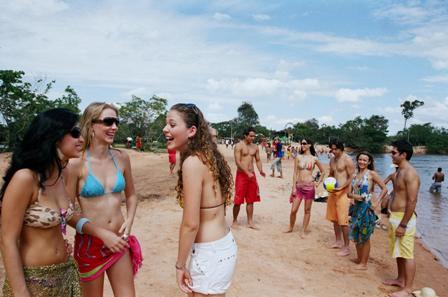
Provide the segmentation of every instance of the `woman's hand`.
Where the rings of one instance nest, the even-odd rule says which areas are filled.
[[[192,291],[190,287],[193,285],[191,277],[189,273],[185,268],[181,269],[177,269],[176,267],[176,275],[178,286],[182,292],[186,293],[187,294],[192,293]]]
[[[128,219],[125,219],[118,232],[120,233],[118,234],[122,234],[122,238],[126,240],[128,236],[129,236],[131,231],[132,225],[130,224],[129,223]]]
[[[101,235],[99,238],[103,241],[105,246],[114,253],[119,252],[126,248],[129,248],[127,241],[120,237],[115,234],[114,232],[105,229],[101,231]]]

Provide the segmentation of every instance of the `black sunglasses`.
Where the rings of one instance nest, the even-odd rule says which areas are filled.
[[[120,122],[118,118],[112,117],[104,117],[106,118],[94,120],[91,122],[95,123],[99,123],[104,125],[108,127],[112,126],[115,122],[116,127],[117,125],[118,127]]]
[[[69,132],[70,136],[73,138],[78,139],[81,135],[81,129],[78,127],[76,126],[72,128]]]
[[[307,145],[309,143],[305,142],[301,142],[301,145]]]

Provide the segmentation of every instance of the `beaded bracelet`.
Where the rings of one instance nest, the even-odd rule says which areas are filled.
[[[86,218],[83,217],[79,219],[76,225],[76,229],[77,233],[82,234],[83,234],[82,227],[83,229],[84,224],[88,223],[89,221],[90,223],[90,220]]]

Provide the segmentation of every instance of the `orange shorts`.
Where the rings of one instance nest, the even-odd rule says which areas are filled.
[[[330,194],[327,200],[327,207],[326,218],[331,221],[337,223],[342,226],[347,226],[349,222],[348,217],[350,200],[348,199],[347,194],[345,190],[330,193]]]
[[[234,204],[237,205],[243,204],[244,202],[249,203],[260,202],[260,197],[259,190],[255,174],[250,179],[246,173],[239,170],[237,170],[235,181],[235,193]]]

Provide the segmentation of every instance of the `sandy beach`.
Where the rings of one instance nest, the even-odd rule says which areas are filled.
[[[238,263],[233,282],[227,296],[232,297],[287,297],[304,296],[308,297],[347,296],[386,296],[397,289],[380,284],[383,279],[395,277],[396,273],[395,261],[388,255],[386,231],[376,229],[371,241],[372,245],[368,271],[356,271],[348,256],[343,258],[335,256],[336,251],[328,248],[333,239],[333,227],[325,218],[326,203],[313,203],[310,229],[311,233],[301,240],[298,232],[303,216],[303,206],[299,211],[296,227],[293,233],[287,234],[282,233],[288,228],[290,207],[288,200],[291,186],[293,160],[284,160],[283,165],[285,179],[258,176],[262,202],[255,205],[255,222],[261,230],[253,230],[246,227],[246,214],[243,206],[239,216],[240,228],[232,231],[239,245]],[[177,181],[177,175],[169,176],[168,159],[166,154],[143,153],[128,151],[131,157],[136,187],[140,201],[132,232],[140,239],[143,248],[144,264],[136,279],[137,296],[160,297],[169,297],[184,296],[176,286],[174,264],[176,260],[177,252],[178,228],[183,210],[176,204],[174,188]],[[417,268],[416,278],[414,284],[415,289],[426,287],[433,287],[440,297],[448,296],[448,273],[421,244],[417,243],[415,249]],[[233,150],[221,148],[234,172]],[[0,159],[0,168],[1,174],[7,165],[6,154],[1,154]],[[261,152],[265,172],[269,172],[269,163]],[[231,223],[231,208],[227,209],[227,221]],[[106,281],[106,296],[113,296]],[[4,279],[3,265],[0,264],[0,279]],[[355,247],[351,245],[351,256],[355,256]],[[69,239],[74,238],[72,229]]]

